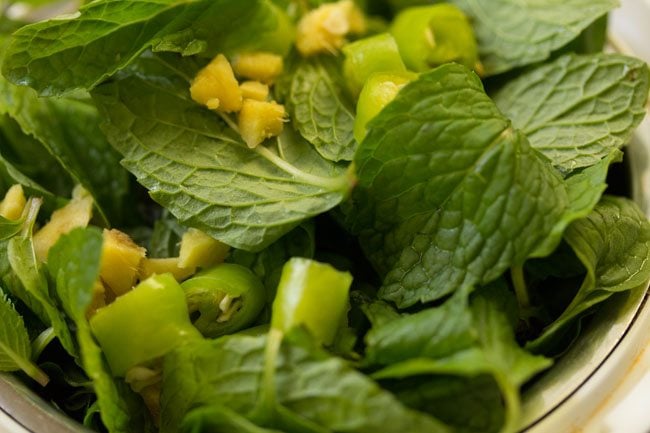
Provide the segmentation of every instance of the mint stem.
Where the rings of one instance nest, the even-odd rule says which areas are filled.
[[[530,308],[530,300],[526,283],[524,275],[523,266],[513,266],[511,269],[511,277],[514,287],[516,296],[520,309],[523,310]]]

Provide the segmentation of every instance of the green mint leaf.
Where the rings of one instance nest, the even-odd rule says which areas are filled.
[[[325,354],[314,348],[308,349],[302,346],[285,341],[281,347],[274,377],[278,404],[288,411],[328,431],[345,432],[391,432],[420,431],[441,432],[447,430],[433,419],[405,408],[391,395],[361,373],[355,371],[342,360]],[[219,339],[187,344],[177,349],[165,358],[162,401],[163,414],[161,433],[174,432],[186,413],[192,408],[219,404],[239,414],[247,415],[255,408],[262,384],[266,337],[229,336]],[[284,429],[280,426],[273,425],[264,427]]]
[[[468,295],[467,290],[458,290],[451,299],[439,307],[427,309],[415,314],[393,319],[374,326],[366,336],[366,361],[373,364],[389,365],[406,359],[423,357],[428,358],[443,358],[469,348],[475,343],[475,332],[472,326],[472,317],[468,307]]]
[[[352,160],[356,147],[356,142],[353,135],[354,121],[354,105],[347,93],[347,88],[341,70],[341,61],[331,56],[319,56],[306,59],[298,59],[292,73],[289,95],[287,101],[287,107],[296,128],[307,141],[314,145],[319,154],[325,158],[333,161]]]
[[[374,359],[390,365],[372,376],[379,379],[401,379],[418,376],[433,376],[448,375],[464,377],[475,377],[481,374],[490,374],[500,388],[506,407],[506,413],[502,432],[516,432],[520,408],[519,388],[537,373],[549,367],[550,361],[542,357],[532,355],[520,348],[516,342],[513,329],[517,306],[513,296],[503,284],[493,284],[478,291],[467,306],[467,294],[458,292],[441,307],[425,310],[410,316],[406,316],[372,330],[368,336],[369,351]],[[402,339],[386,339],[389,330],[400,335]],[[426,319],[431,319],[439,326],[424,327]],[[384,336],[383,340],[376,337]]]
[[[4,109],[17,123],[24,133],[39,141],[76,183],[80,183],[92,194],[104,217],[109,221],[121,221],[124,217],[125,197],[128,192],[128,173],[120,166],[119,156],[105,139],[99,127],[100,120],[97,111],[90,101],[76,98],[49,99],[39,98],[35,91],[31,89],[12,85],[0,77],[0,113]],[[31,160],[39,157],[34,153]]]
[[[277,430],[267,429],[256,425],[238,413],[218,404],[198,408],[191,411],[184,419],[181,429],[182,432],[191,432],[210,431],[214,432],[223,431],[234,431],[240,433],[283,433]]]
[[[407,406],[432,415],[454,428],[454,432],[461,433],[495,433],[499,432],[504,423],[505,417],[501,394],[498,386],[491,375],[480,375],[475,377],[452,376],[410,377],[389,385],[389,389]]]
[[[538,338],[528,343],[527,348],[537,352],[557,351],[554,344],[560,340],[569,326],[597,305],[605,301],[615,293],[631,290],[646,283],[650,277],[650,264],[647,259],[650,252],[650,223],[638,206],[629,200],[619,197],[605,196],[590,215],[574,222],[566,229],[565,238],[587,270],[587,274],[577,294],[570,304],[558,318],[544,330]]]
[[[479,52],[487,74],[492,75],[507,71],[511,69],[547,59],[552,52],[562,47],[574,39],[587,27],[619,4],[617,0],[575,0],[544,2],[533,0],[493,0],[489,2],[478,0],[453,0],[473,21],[474,30],[479,44]]]
[[[77,357],[77,350],[71,333],[66,321],[65,315],[59,308],[54,299],[50,296],[48,281],[42,269],[35,256],[32,238],[32,225],[38,211],[38,205],[33,199],[26,204],[32,207],[24,225],[22,234],[11,238],[7,244],[7,258],[13,272],[13,278],[6,282],[13,281],[9,285],[13,294],[24,302],[39,318],[46,326],[50,326],[66,351],[72,356]]]
[[[610,153],[612,148],[620,148],[628,143],[634,130],[645,115],[645,105],[647,100],[650,75],[647,65],[641,60],[616,54],[597,54],[585,56],[568,55],[534,69],[512,80],[496,94],[495,101],[500,110],[513,121],[514,126],[526,134],[532,146],[544,154],[563,172],[570,172],[576,169],[592,165]]]
[[[30,361],[31,351],[30,341],[22,318],[15,310],[11,302],[4,293],[0,289],[0,371],[13,371],[22,370],[44,387],[50,379],[35,365]]]
[[[162,217],[155,221],[147,251],[147,256],[155,258],[163,258],[176,257],[179,255],[181,239],[186,230],[167,210],[163,210]]]
[[[143,51],[151,47],[157,50],[169,50],[191,55],[203,50],[203,55],[213,56],[220,52],[231,53],[237,49],[253,49],[263,44],[279,51],[287,50],[283,41],[269,41],[278,27],[288,26],[283,17],[269,0],[246,0],[235,2],[228,0],[101,0],[85,4],[76,15],[52,19],[23,27],[14,34],[6,51],[2,72],[13,83],[32,87],[42,96],[60,95],[79,88],[90,89],[134,61]]]
[[[102,421],[110,433],[133,433],[150,431],[147,425],[146,412],[138,398],[124,383],[113,378],[105,362],[100,348],[93,338],[86,317],[86,310],[92,299],[94,285],[99,275],[103,237],[101,231],[95,228],[76,229],[62,236],[48,253],[48,270],[52,280],[56,282],[55,290],[62,303],[65,310],[75,323],[80,351],[81,364],[92,383],[98,400]]]
[[[16,220],[10,220],[0,216],[0,241],[6,240],[14,236],[19,233],[22,227],[23,223],[22,219]]]
[[[288,127],[280,137],[251,150],[242,141],[238,134],[214,113],[201,107],[189,98],[189,80],[177,73],[178,69],[158,57],[142,59],[136,70],[97,88],[93,93],[94,98],[106,118],[104,129],[110,141],[124,157],[123,163],[150,192],[151,196],[165,207],[185,225],[194,226],[229,245],[245,250],[258,251],[271,244],[304,220],[333,208],[346,197],[352,183],[345,168],[323,159],[303,140]]]
[[[348,216],[353,230],[359,233],[362,245],[377,268],[386,275],[380,296],[402,307],[437,299],[462,287],[486,283],[497,278],[513,264],[522,264],[554,231],[556,225],[563,221],[569,204],[566,186],[557,172],[531,148],[523,134],[513,129],[486,94],[478,77],[460,65],[448,64],[424,74],[401,90],[397,97],[370,123],[369,133],[355,156],[360,184],[353,196],[352,210]],[[559,241],[560,233],[553,235]]]
[[[63,197],[69,194],[75,185],[69,175],[44,146],[40,141],[25,133],[20,126],[9,114],[5,114],[0,117],[0,141],[2,145],[2,156],[28,179],[39,185],[47,185],[48,192]],[[0,112],[6,113],[12,108],[0,103]],[[21,183],[7,179],[10,184]],[[48,199],[44,205],[49,206]]]

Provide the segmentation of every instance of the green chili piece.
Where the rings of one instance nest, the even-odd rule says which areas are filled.
[[[357,105],[357,111],[354,126],[354,137],[360,144],[365,137],[367,132],[367,124],[371,120],[389,103],[393,100],[401,88],[413,79],[417,78],[417,74],[409,72],[405,72],[401,74],[383,73],[374,74],[367,80],[359,97]]]
[[[98,341],[115,376],[124,376],[129,369],[163,356],[176,347],[190,340],[202,338],[200,333],[191,325],[183,291],[171,274],[163,274],[151,277],[137,285],[133,290],[117,298],[112,304],[100,309],[90,320],[91,329]]]
[[[465,14],[455,6],[450,4],[437,4],[437,5],[408,8],[399,13],[391,25],[390,30],[396,41],[405,64],[409,69],[419,72],[423,72],[443,63],[456,62],[480,71],[481,67],[478,58],[478,48],[474,33],[469,21]]]
[[[398,46],[393,36],[388,33],[384,33],[374,36],[362,39],[346,45],[342,50],[345,55],[345,60],[343,66],[344,75],[346,79],[351,92],[356,96],[360,93],[366,81],[372,74],[381,72],[388,73],[405,73],[407,70],[400,56]]]
[[[247,268],[236,264],[223,263],[215,267],[203,271],[181,284],[185,294],[189,311],[193,319],[193,324],[204,336],[212,338],[236,332],[251,325],[264,307],[266,296],[263,285],[259,278]]]
[[[314,337],[323,344],[328,345],[332,343],[348,306],[349,289],[352,282],[352,276],[347,272],[341,272],[329,265],[302,258],[294,258],[285,263],[272,311],[272,328],[284,333],[297,326],[305,326]]]

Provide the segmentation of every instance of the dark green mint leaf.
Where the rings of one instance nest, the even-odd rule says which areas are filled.
[[[324,431],[349,432],[392,432],[419,431],[436,432],[447,431],[438,422],[426,416],[407,409],[392,396],[362,374],[355,371],[341,359],[332,357],[313,348],[309,349],[285,341],[280,351],[275,376],[278,403],[287,410],[322,427]],[[186,413],[192,408],[218,404],[245,416],[254,409],[261,389],[266,337],[229,336],[216,340],[207,340],[182,346],[165,358],[162,401],[163,414],[161,433],[174,432]],[[282,426],[269,426],[282,430]]]
[[[355,193],[349,220],[354,231],[360,234],[362,245],[377,268],[386,275],[380,296],[402,307],[437,299],[461,287],[486,283],[497,278],[510,266],[523,263],[550,236],[558,241],[562,233],[554,233],[556,226],[565,219],[569,201],[566,186],[557,172],[531,148],[523,134],[513,129],[486,94],[478,77],[460,65],[448,64],[424,74],[401,90],[397,97],[370,124],[369,133],[355,156],[360,186]]]
[[[16,311],[11,303],[2,290],[0,290],[0,371],[12,371],[23,370],[25,373],[44,386],[48,381],[47,376],[35,365],[30,361],[31,349],[29,337],[22,318]]]
[[[540,336],[526,346],[537,353],[553,349],[554,342],[562,337],[567,328],[595,306],[605,301],[615,293],[627,291],[646,283],[650,278],[650,223],[640,209],[630,200],[606,195],[590,215],[571,224],[565,234],[565,239],[572,248],[587,270],[587,274],[583,283],[573,301],[556,320],[544,330]]]
[[[596,54],[587,56],[567,55],[524,74],[509,82],[495,97],[495,101],[500,110],[513,121],[514,126],[526,134],[532,146],[544,154],[563,172],[570,172],[576,169],[592,165],[609,154],[612,148],[620,148],[627,144],[634,130],[645,115],[645,105],[647,100],[650,75],[647,65],[642,60],[616,54]]]
[[[23,27],[14,34],[6,53],[3,65],[3,73],[12,83],[34,87],[43,96],[59,95],[79,88],[90,89],[126,66],[148,48],[194,54],[202,50],[205,56],[213,56],[220,52],[232,53],[235,49],[254,49],[261,44],[281,51],[288,49],[282,41],[269,41],[268,37],[279,27],[289,26],[286,20],[269,0],[244,0],[235,2],[223,0],[101,0],[82,6],[78,14],[52,19]]]
[[[32,238],[32,226],[34,222],[35,215],[30,215],[27,219],[22,229],[22,233],[10,239],[7,244],[7,256],[13,275],[6,278],[6,282],[11,281],[10,290],[33,311],[46,326],[51,326],[62,345],[69,354],[76,357],[77,350],[64,313],[60,309],[50,294],[47,279],[35,255]],[[33,206],[34,211],[38,212],[38,206],[31,200],[26,206]]]
[[[480,0],[453,0],[473,21],[482,62],[488,75],[497,74],[515,68],[547,59],[555,51],[574,39],[593,22],[617,6],[618,0],[574,0],[543,2],[532,0],[492,0],[488,2]]]
[[[105,139],[99,127],[100,120],[97,111],[90,101],[74,98],[52,99],[39,98],[33,89],[15,86],[0,78],[0,113],[4,109],[18,124],[24,132],[38,140],[42,145],[69,174],[74,181],[81,184],[92,194],[102,213],[109,221],[121,221],[124,215],[125,197],[128,191],[128,173],[120,166],[119,156]],[[32,154],[32,159],[39,157]]]

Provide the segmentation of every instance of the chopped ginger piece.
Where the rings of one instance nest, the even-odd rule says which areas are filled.
[[[43,262],[47,260],[47,256],[50,249],[62,235],[67,233],[76,228],[87,226],[92,216],[93,199],[89,192],[79,185],[73,191],[71,201],[63,207],[53,212],[50,221],[37,232],[33,238],[33,243],[36,257],[39,261]]]
[[[9,188],[5,195],[4,199],[0,203],[0,216],[1,216],[9,220],[18,220],[21,216],[25,206],[26,200],[22,186],[19,184],[15,184]]]
[[[366,31],[365,17],[352,0],[342,0],[335,3],[326,3],[311,11],[298,22],[296,44],[300,53],[305,56],[326,52],[334,53],[344,45],[346,41],[345,36],[350,33],[360,34]]]
[[[229,246],[215,239],[198,229],[190,228],[183,234],[180,247],[178,266],[182,268],[196,269],[197,268],[204,268],[218,264],[224,261],[230,249]]]
[[[208,107],[208,108],[222,112],[236,112],[241,109],[243,100],[242,93],[231,66],[226,57],[220,54],[213,59],[209,64],[200,71],[194,79],[190,88],[191,97],[195,101]]]
[[[154,275],[158,275],[167,273],[171,273],[174,278],[179,282],[184,280],[196,272],[196,268],[190,269],[179,267],[179,257],[174,257],[172,258],[145,258],[141,263],[139,274],[140,279],[143,280]]]
[[[273,102],[265,102],[248,99],[244,101],[242,109],[239,114],[239,125],[240,133],[243,139],[250,148],[254,148],[268,138],[277,136],[282,133],[285,115],[285,110],[284,106]]]
[[[146,250],[134,243],[132,239],[126,234],[118,230],[104,230],[103,235],[104,242],[103,242],[101,263],[100,270],[100,278],[107,287],[117,296],[121,296],[130,290],[136,283],[140,263],[144,258],[146,254]]]
[[[256,52],[254,53],[247,53],[238,55],[233,62],[233,68],[236,74],[241,77],[266,83],[271,83],[283,72],[283,58],[276,54],[264,52]]]
[[[246,81],[240,85],[240,86],[244,99],[252,99],[260,101],[266,101],[268,97],[269,93],[269,86],[258,81]]]

